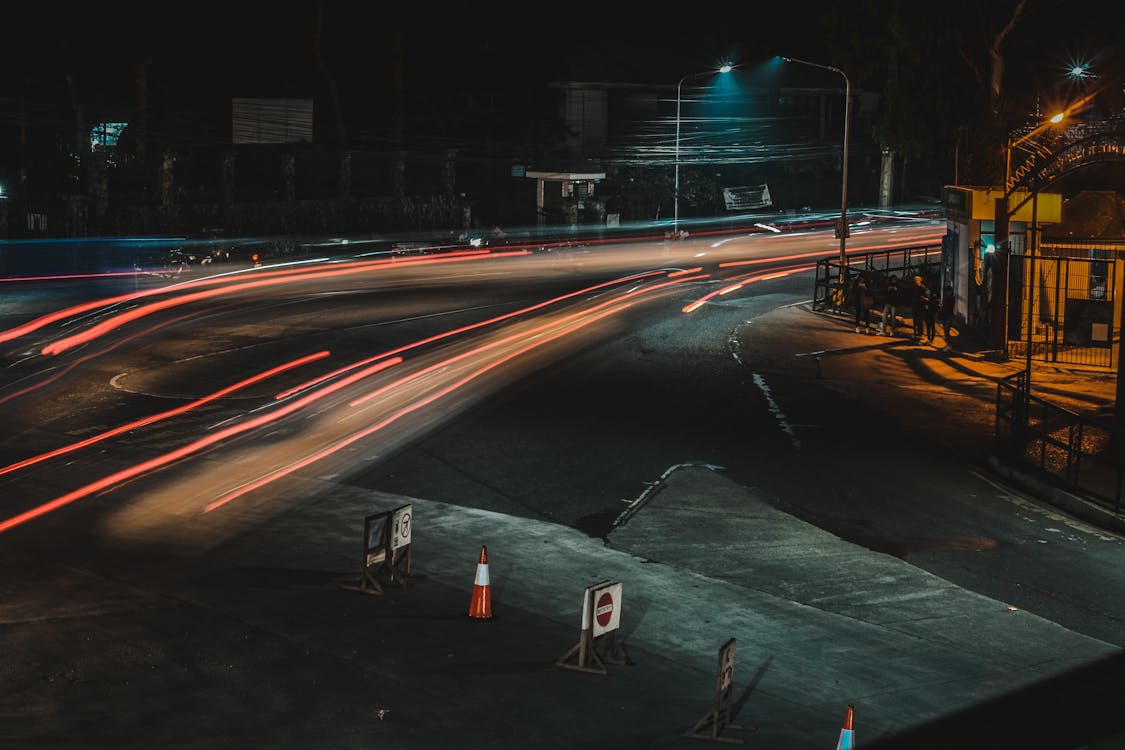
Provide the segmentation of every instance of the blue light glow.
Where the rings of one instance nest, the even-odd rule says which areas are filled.
[[[124,122],[104,122],[96,125],[91,129],[90,136],[91,151],[107,150],[111,150],[117,146],[121,134],[129,123]]]

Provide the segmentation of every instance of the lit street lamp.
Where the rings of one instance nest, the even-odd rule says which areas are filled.
[[[682,77],[677,84],[676,109],[675,154],[674,201],[673,234],[678,236],[679,198],[680,137],[681,121],[681,92],[683,84],[687,79],[717,73],[729,73],[733,67],[729,64],[725,64],[716,70],[710,70],[697,73],[688,74]]]
[[[845,114],[842,161],[842,178],[840,224],[838,230],[838,234],[840,242],[839,252],[841,283],[843,283],[847,267],[846,252],[846,239],[848,235],[847,214],[847,198],[849,151],[849,138],[851,111],[850,81],[847,75],[838,68],[789,57],[781,57],[785,62],[796,63],[831,71],[841,75],[845,82]]]

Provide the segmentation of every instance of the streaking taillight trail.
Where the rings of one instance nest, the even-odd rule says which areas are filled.
[[[36,507],[0,522],[0,532],[4,532],[59,508],[128,480],[167,466],[184,458],[230,438],[255,429],[295,412],[312,402],[365,377],[399,363],[402,358],[392,358],[357,372],[329,386],[268,413],[251,418],[197,440],[180,448],[114,473]]]
[[[20,338],[52,324],[77,317],[85,313],[110,309],[125,303],[145,300],[167,294],[177,294],[174,298],[117,315],[100,325],[99,334],[117,327],[129,321],[175,305],[235,292],[256,289],[296,281],[369,272],[376,269],[399,268],[474,260],[484,257],[495,258],[526,255],[529,251],[521,250],[504,253],[491,253],[481,250],[446,254],[441,257],[409,259],[395,258],[293,267],[281,269],[254,269],[252,282],[243,281],[247,272],[241,272],[197,279],[174,285],[124,294],[83,303],[43,315],[19,326],[0,332],[0,343]],[[56,354],[95,336],[82,334],[73,336],[45,347],[43,353]],[[223,288],[196,293],[190,290],[216,286]]]
[[[7,474],[33,465],[98,443],[110,438],[184,414],[287,371],[310,363],[329,356],[329,351],[321,351],[274,367],[214,392],[204,397],[178,407],[132,421],[77,442],[14,463],[0,468],[0,475]]]
[[[647,271],[616,278],[420,339],[305,379],[301,384],[278,392],[261,414],[235,416],[236,422],[160,455],[108,475],[0,522],[1,533],[76,501],[246,437],[260,429],[299,415],[319,417],[319,429],[312,420],[291,423],[308,433],[309,440],[293,440],[285,458],[247,463],[259,473],[246,479],[246,466],[232,466],[232,474],[243,472],[243,478],[209,487],[200,508],[210,512],[309,465],[322,461],[451,396],[487,374],[577,332],[629,310],[647,298],[692,283],[713,280],[722,284],[681,309],[688,314],[711,300],[737,292],[749,284],[810,270],[814,262],[777,266],[778,261],[831,256],[835,251],[816,251],[718,263],[713,269],[774,264],[772,269],[715,279],[700,266]],[[305,280],[342,277],[386,266],[426,265],[528,254],[523,250],[510,253],[469,252],[453,257],[380,260],[316,265],[281,270],[259,269],[260,275],[221,279],[212,278],[68,308],[0,334],[0,342],[31,333],[56,322],[95,311],[108,313],[110,317],[43,347],[44,354],[60,354],[136,320],[176,306]],[[185,405],[145,417],[0,469],[3,475],[88,447],[125,432],[150,426],[213,402],[251,384],[328,358],[325,351],[276,366]],[[462,349],[452,355],[436,349],[416,362],[406,363],[402,356],[436,343]],[[399,377],[370,384],[363,381],[393,366],[414,367]],[[456,343],[469,334],[487,339],[485,343]],[[125,301],[141,305],[133,310],[111,311]],[[274,452],[274,443],[262,443],[253,450]],[[575,310],[549,310],[563,303],[581,306]],[[601,300],[582,299],[597,294],[607,295]],[[223,484],[234,489],[215,492]],[[370,388],[366,393],[353,393],[358,388]],[[177,503],[186,498],[174,492]]]
[[[250,418],[155,458],[117,472],[0,522],[1,533],[62,507],[131,479],[164,468],[202,451],[303,410],[328,396],[402,361],[401,357],[385,353],[375,357],[378,361],[328,384],[320,382],[314,390],[265,414]],[[534,342],[483,367],[473,377],[463,378],[398,411],[396,415],[378,423],[384,426],[429,404],[489,370],[582,327],[574,323],[583,317],[590,318],[583,326],[632,306],[640,295],[654,293],[669,287],[706,278],[702,276],[686,276],[652,285],[633,288],[609,300],[598,303],[588,310],[567,314],[561,318],[478,347],[430,366],[397,381],[392,385],[399,387],[456,362],[500,347],[513,341],[539,337]],[[100,435],[6,468],[11,471],[88,446],[111,435]],[[115,434],[187,411],[182,408],[162,413],[110,431]],[[335,449],[323,451],[316,455],[322,458],[378,430],[367,428],[358,432],[359,437],[341,442]],[[354,407],[390,390],[384,387],[348,403]],[[616,281],[636,281],[655,275],[647,273]],[[330,375],[340,375],[361,365],[335,369]],[[596,291],[605,288],[610,284],[598,284],[585,291]],[[234,384],[221,392],[227,394],[241,384]],[[274,477],[280,477],[297,469],[288,468]],[[547,305],[541,303],[525,309],[537,310]],[[575,294],[567,294],[556,299],[571,299]],[[266,379],[264,372],[255,381]],[[214,393],[207,401],[220,397]],[[276,375],[277,367],[268,373]],[[309,355],[319,360],[323,356]],[[310,461],[300,461],[301,467]]]

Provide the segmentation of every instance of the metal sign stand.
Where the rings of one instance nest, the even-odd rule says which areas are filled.
[[[736,640],[732,637],[719,649],[718,664],[718,673],[714,703],[712,709],[700,719],[694,725],[685,735],[692,738],[725,742],[735,744],[743,744],[746,739],[739,737],[725,737],[720,734],[726,729],[752,731],[754,727],[749,727],[732,723],[731,716],[735,646]]]
[[[376,595],[385,593],[384,585],[396,585],[404,588],[412,567],[411,536],[412,506],[406,505],[393,510],[366,516],[364,520],[364,560],[359,583],[344,585],[343,589]]]
[[[607,664],[622,665],[629,663],[628,656],[617,635],[618,628],[615,624],[604,630],[595,620],[595,611],[597,607],[598,595],[619,585],[611,581],[606,580],[587,588],[584,593],[581,629],[578,643],[554,662],[558,667],[596,674],[608,674]],[[620,589],[616,588],[618,601],[611,606],[620,607]],[[594,634],[601,631],[599,635]]]

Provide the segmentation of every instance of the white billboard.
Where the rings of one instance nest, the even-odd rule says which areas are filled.
[[[232,142],[238,144],[311,142],[313,133],[313,99],[278,99],[234,98],[232,102]]]

